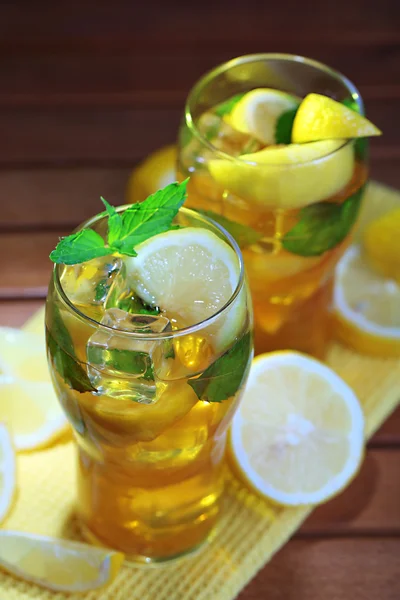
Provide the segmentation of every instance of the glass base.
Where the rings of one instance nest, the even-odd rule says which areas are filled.
[[[218,525],[214,525],[206,537],[197,544],[181,552],[172,555],[161,557],[153,557],[137,554],[125,554],[125,561],[133,566],[138,567],[140,566],[155,567],[163,565],[167,563],[175,562],[184,558],[192,557],[205,549],[211,541],[216,536]],[[78,527],[81,535],[85,541],[95,546],[109,548],[110,546],[93,533],[80,519],[78,522]],[[114,548],[115,551],[121,551],[119,550]]]

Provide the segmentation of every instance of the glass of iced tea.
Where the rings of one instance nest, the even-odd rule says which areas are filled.
[[[334,268],[349,242],[360,205],[363,188],[367,179],[367,149],[365,137],[356,140],[342,134],[344,118],[337,107],[338,102],[354,113],[363,114],[363,103],[355,86],[341,74],[315,61],[292,55],[262,54],[241,57],[219,66],[199,80],[188,96],[179,138],[178,172],[181,179],[190,175],[188,205],[220,222],[236,239],[242,250],[251,289],[254,309],[256,353],[279,349],[295,349],[323,358],[330,338],[330,311]],[[332,113],[330,99],[337,101]],[[305,97],[307,106],[301,106]]]
[[[83,533],[89,540],[120,550],[133,560],[146,563],[163,561],[183,555],[197,547],[210,536],[218,519],[224,482],[224,454],[227,429],[243,390],[252,357],[252,313],[240,250],[230,234],[206,217],[184,208],[177,209],[169,230],[158,233],[160,220],[148,221],[145,208],[121,206],[96,216],[82,226],[77,251],[79,256],[86,238],[104,248],[103,255],[75,264],[69,250],[58,256],[49,288],[46,310],[46,329],[49,364],[57,395],[72,425],[78,449],[78,493],[77,512]],[[126,225],[134,232],[123,239],[121,232]],[[121,228],[111,233],[112,219]],[[132,229],[132,219],[140,223]]]

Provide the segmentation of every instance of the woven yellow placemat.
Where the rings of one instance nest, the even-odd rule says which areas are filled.
[[[108,589],[82,594],[64,594],[48,592],[38,587],[15,579],[0,571],[0,600],[225,600],[232,600],[298,528],[311,511],[312,507],[290,508],[277,508],[255,496],[229,475],[224,510],[218,534],[212,542],[195,556],[163,567],[145,568],[124,567],[115,581]],[[74,447],[69,439],[51,448],[31,454],[19,455],[18,460],[19,495],[15,507],[3,527],[59,537],[74,538],[78,536],[74,520]],[[337,345],[332,346],[328,362],[353,388],[362,403],[366,418],[366,436],[370,437],[400,402],[400,360],[362,357]],[[399,194],[375,184],[370,186],[367,197],[370,202],[378,201],[387,193],[395,201],[400,200]],[[25,328],[32,331],[43,331],[43,309],[26,324]]]

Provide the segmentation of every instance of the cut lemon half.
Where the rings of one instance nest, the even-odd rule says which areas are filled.
[[[385,278],[371,269],[362,255],[360,246],[354,245],[347,250],[337,265],[334,292],[335,324],[335,335],[343,342],[359,352],[383,357],[400,356],[400,287],[395,281]]]
[[[355,138],[381,135],[381,131],[367,119],[343,104],[323,95],[311,93],[304,98],[299,107],[294,120],[292,131],[292,143],[302,143],[322,140],[342,138]]]
[[[242,401],[233,419],[230,435],[230,450],[234,464],[242,479],[259,494],[280,504],[287,505],[317,504],[326,501],[344,488],[358,470],[363,453],[364,418],[360,405],[355,395],[345,382],[328,367],[318,361],[295,352],[277,352],[258,356],[254,361]]]
[[[65,432],[68,427],[68,423],[54,392],[47,365],[45,343],[43,335],[5,327],[0,327],[0,368],[2,373],[0,377],[0,420],[6,422],[12,432],[15,447],[17,451],[32,450],[48,445]]]
[[[176,181],[176,170],[177,150],[175,145],[170,145],[161,148],[151,154],[133,170],[128,182],[126,192],[126,203],[132,203],[141,202],[149,196],[167,185]]]
[[[354,153],[353,144],[344,140],[328,140],[305,144],[292,144],[278,148],[270,147],[252,154],[243,155],[238,159],[214,159],[209,161],[208,166],[211,175],[217,183],[245,200],[253,201],[261,205],[284,209],[299,208],[329,198],[345,187],[352,177],[354,162]]]
[[[107,549],[93,547],[86,544],[19,532],[18,531],[0,531],[0,566],[13,575],[48,589],[59,592],[84,592],[97,589],[110,584],[116,577],[124,561],[124,555]]]
[[[385,214],[370,224],[365,230],[363,236],[363,244],[369,263],[380,273],[385,277],[393,279],[400,285],[400,207]]]
[[[235,105],[230,114],[224,118],[233,128],[244,133],[248,133],[261,141],[265,144],[276,144],[276,139],[275,135],[278,118],[284,113],[295,108],[299,105],[300,100],[288,94],[275,89],[263,88],[259,88],[251,91],[244,95],[239,102]]]
[[[136,247],[138,257],[126,259],[128,281],[146,303],[157,306],[166,311],[169,318],[174,320],[179,328],[195,325],[214,315],[227,304],[239,283],[240,273],[239,260],[231,247],[212,232],[201,228],[188,227],[177,230],[173,230],[153,237]],[[228,346],[242,327],[246,308],[245,297],[241,291],[226,314],[216,318],[215,323],[207,330],[213,337],[216,348],[220,350]]]
[[[7,515],[12,505],[16,489],[16,463],[14,451],[10,433],[5,424],[0,423],[0,525]]]

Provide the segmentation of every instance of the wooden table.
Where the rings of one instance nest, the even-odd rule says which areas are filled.
[[[267,51],[280,51],[309,55],[341,70],[357,83],[365,100],[368,115],[385,132],[383,137],[372,144],[372,177],[400,189],[400,5],[397,0],[346,0],[308,5],[304,2],[267,3],[250,0],[241,3],[225,0],[213,3],[153,2],[148,10],[132,2],[80,2],[71,0],[67,3],[22,2],[2,3],[0,13],[0,324],[18,326],[43,303],[50,270],[48,254],[58,237],[98,210],[100,194],[115,204],[122,203],[127,176],[136,162],[152,150],[174,140],[187,90],[200,75],[216,64],[239,54]],[[400,413],[399,409],[371,440],[364,465],[358,478],[341,496],[316,511],[301,530],[239,596],[241,600],[399,600],[400,594]]]

